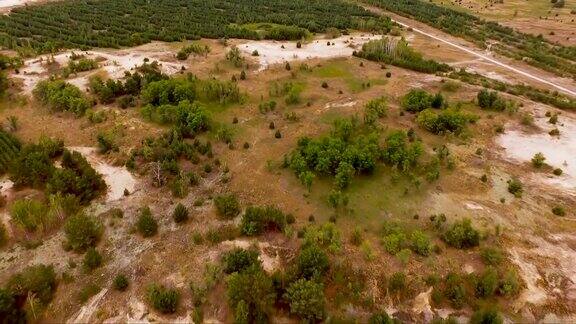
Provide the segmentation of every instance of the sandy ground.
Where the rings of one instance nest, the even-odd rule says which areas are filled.
[[[555,125],[548,123],[549,117],[545,117],[546,111],[559,112],[542,105],[537,105],[534,110],[536,130],[530,130],[512,125],[508,125],[506,132],[497,138],[496,143],[504,148],[504,158],[518,163],[529,163],[535,154],[539,153],[543,153],[546,158],[545,162],[555,168],[561,168],[563,172],[562,176],[546,175],[537,174],[537,177],[546,183],[554,187],[558,187],[573,195],[576,195],[576,116],[568,112],[563,112],[559,117],[559,122]],[[549,131],[557,128],[560,132],[560,136],[554,136],[548,135]]]
[[[124,167],[119,167],[113,166],[105,162],[98,156],[96,148],[86,147],[73,147],[69,148],[82,154],[94,168],[99,173],[102,175],[108,187],[108,191],[106,197],[106,201],[109,202],[115,201],[121,199],[124,195],[124,191],[127,190],[130,194],[134,191],[136,183],[137,182],[134,176]]]
[[[361,49],[362,45],[368,41],[381,38],[381,36],[370,36],[363,34],[355,34],[347,36],[343,36],[333,39],[327,39],[324,37],[318,37],[309,42],[302,44],[301,48],[297,48],[296,42],[266,41],[249,41],[240,45],[239,49],[249,57],[255,50],[260,54],[256,58],[260,65],[260,70],[264,70],[270,65],[299,60],[304,60],[316,58],[322,58],[324,59],[336,57],[351,56],[354,51]]]
[[[88,81],[91,76],[98,74],[104,74],[113,79],[119,79],[123,77],[125,72],[131,71],[136,67],[143,64],[146,58],[151,61],[157,61],[160,65],[162,72],[169,75],[175,74],[181,71],[182,66],[187,64],[175,60],[172,53],[168,51],[170,45],[162,43],[155,42],[130,49],[116,50],[98,50],[84,51],[72,50],[52,55],[46,55],[31,59],[25,61],[23,66],[18,74],[13,73],[11,77],[22,80],[22,88],[24,93],[30,94],[39,81],[47,78],[50,73],[50,65],[54,64],[58,67],[65,67],[68,63],[71,53],[82,54],[87,58],[96,59],[99,63],[100,67],[97,69],[81,73],[77,75],[73,75],[66,81],[75,85],[81,89],[85,90],[88,85]],[[54,63],[48,64],[49,61]]]

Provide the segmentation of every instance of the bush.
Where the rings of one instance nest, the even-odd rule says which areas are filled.
[[[502,324],[503,320],[499,313],[494,309],[490,308],[488,309],[482,309],[475,312],[472,316],[470,320],[470,324]]]
[[[179,303],[180,295],[176,290],[163,287],[163,286],[153,284],[148,287],[147,296],[148,301],[151,306],[156,310],[166,314],[176,312]]]
[[[400,324],[401,322],[397,320],[392,318],[385,312],[379,312],[381,313],[376,313],[371,316],[368,321],[368,324]]]
[[[509,193],[513,194],[516,198],[520,198],[522,195],[523,190],[523,186],[519,179],[515,178],[511,178],[507,183],[508,183],[508,188],[507,188]]]
[[[311,280],[300,279],[290,285],[283,296],[285,300],[290,304],[290,313],[297,315],[304,320],[312,322],[322,320],[325,315],[325,303],[324,288],[322,284]]]
[[[406,275],[402,272],[396,272],[390,276],[388,283],[388,289],[392,292],[400,292],[405,289],[406,285]]]
[[[565,216],[566,214],[565,209],[561,206],[556,206],[552,208],[552,213],[557,216]]]
[[[113,281],[113,285],[114,289],[120,291],[124,291],[128,288],[129,284],[128,278],[124,275],[122,274],[120,274],[116,276]]]
[[[140,215],[136,224],[137,229],[143,237],[150,237],[156,235],[158,228],[158,224],[152,215],[151,209],[147,206],[141,209]]]
[[[483,248],[480,254],[483,262],[487,265],[494,266],[500,265],[504,259],[505,258],[504,253],[500,248],[486,247],[487,248]]]
[[[82,213],[69,217],[64,226],[64,230],[67,240],[66,245],[76,252],[84,251],[90,247],[94,247],[101,237],[103,230],[102,224],[93,217],[87,216]]]
[[[516,271],[512,270],[508,270],[501,279],[499,284],[498,293],[503,296],[508,297],[517,295],[520,291],[522,285],[520,280]]]
[[[65,82],[61,80],[43,80],[38,83],[33,91],[34,97],[43,104],[56,111],[69,111],[78,115],[83,115],[86,110],[93,104],[86,98],[80,89],[74,85]]]
[[[459,309],[463,306],[466,301],[466,289],[464,283],[464,281],[461,276],[455,273],[449,273],[445,279],[444,295],[451,303],[453,307]]]
[[[370,101],[365,105],[364,110],[364,123],[369,125],[373,125],[377,119],[385,117],[388,109],[387,105],[387,101],[385,97],[379,97],[381,98],[374,99]]]
[[[442,239],[449,245],[456,248],[461,249],[471,248],[479,245],[480,239],[480,233],[474,228],[472,226],[470,219],[467,218],[455,223],[442,235]]]
[[[177,223],[181,223],[186,221],[187,219],[188,221],[189,214],[187,209],[183,204],[179,203],[174,210],[172,214],[172,216],[173,220]]]
[[[484,271],[477,279],[475,290],[476,296],[480,297],[484,297],[484,298],[493,296],[496,292],[499,286],[498,274],[494,268],[488,266]]]
[[[99,252],[94,248],[89,248],[86,253],[83,260],[83,266],[85,270],[89,272],[101,266],[103,259]]]
[[[214,201],[218,214],[222,217],[226,219],[231,219],[237,216],[240,212],[240,206],[238,201],[235,195],[230,194],[228,195],[222,195],[215,197]]]
[[[241,232],[245,235],[252,236],[261,234],[265,231],[283,231],[286,224],[286,217],[284,213],[277,208],[270,206],[264,207],[248,207],[242,218],[240,226]]]
[[[29,199],[22,199],[14,202],[11,207],[10,212],[12,221],[19,227],[30,233],[35,232],[39,230],[43,232],[51,228],[55,224],[55,219],[49,214],[47,206],[41,202]]]
[[[468,123],[476,122],[477,116],[465,113],[453,108],[449,108],[438,112],[434,111],[431,109],[425,109],[419,113],[416,122],[425,129],[435,134],[440,134],[449,132],[459,134],[464,130]]]
[[[429,237],[421,231],[417,230],[411,234],[411,250],[416,253],[422,256],[427,256],[431,254],[432,250],[432,245]]]
[[[401,103],[404,110],[415,113],[419,112],[431,107],[432,103],[432,96],[423,90],[417,89],[412,89],[402,98]]]
[[[540,152],[538,153],[536,153],[531,160],[532,164],[535,168],[540,168],[545,165],[545,161],[546,159],[544,155]]]
[[[263,323],[268,322],[268,317],[276,298],[272,281],[260,267],[256,266],[252,266],[244,271],[232,273],[227,280],[227,292],[229,303],[231,307],[236,315],[236,320],[243,320],[243,323]]]
[[[240,248],[236,248],[231,251],[227,252],[222,258],[224,265],[223,271],[228,274],[235,272],[240,272],[245,270],[249,268],[254,265],[260,266],[259,254],[258,251],[252,250],[248,250]]]
[[[11,277],[6,286],[13,294],[22,300],[26,300],[30,296],[34,296],[42,305],[46,305],[51,301],[57,285],[55,272],[53,267],[40,264],[26,268],[21,272]]]
[[[0,248],[4,247],[8,242],[9,237],[5,226],[3,222],[0,222]]]
[[[330,223],[326,223],[319,226],[311,226],[306,229],[304,235],[304,247],[311,245],[316,245],[322,248],[328,249],[331,252],[337,252],[341,249],[342,245],[340,234],[340,232],[336,226],[331,222]]]
[[[328,257],[325,252],[316,245],[312,244],[302,249],[300,253],[296,259],[296,263],[298,271],[301,277],[309,279],[312,278],[322,277],[328,270],[330,265]]]

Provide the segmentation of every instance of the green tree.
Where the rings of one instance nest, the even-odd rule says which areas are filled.
[[[284,298],[289,304],[291,313],[297,315],[306,321],[314,322],[323,319],[325,315],[325,300],[323,284],[313,280],[299,279],[290,285],[287,289]]]

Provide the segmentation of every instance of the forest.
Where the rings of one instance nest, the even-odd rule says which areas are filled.
[[[541,35],[536,36],[519,32],[494,22],[486,21],[467,13],[444,7],[433,3],[416,0],[366,0],[367,3],[404,16],[408,16],[453,35],[467,39],[485,48],[490,44],[492,49],[500,54],[516,59],[523,60],[534,66],[550,71],[559,75],[576,78],[576,66],[574,62],[576,58],[576,47],[566,47],[549,43]]]
[[[155,40],[162,41],[171,41],[192,40],[202,38],[233,38],[258,39],[262,36],[257,31],[241,25],[264,22],[303,28],[311,32],[324,32],[327,28],[354,29],[373,31],[387,31],[391,25],[390,19],[380,17],[356,5],[342,1],[316,0],[307,1],[303,0],[288,1],[243,0],[239,1],[221,0],[210,1],[192,0],[161,0],[152,2],[144,0],[132,0],[124,1],[105,0],[101,1],[66,1],[37,6],[28,6],[13,10],[11,14],[0,17],[0,45],[13,49],[32,49],[36,52],[49,52],[63,48],[78,48],[135,46]],[[292,37],[292,33],[275,33],[272,37]]]

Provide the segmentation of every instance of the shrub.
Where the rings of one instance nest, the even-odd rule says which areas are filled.
[[[283,296],[290,306],[290,313],[300,316],[303,320],[312,322],[324,319],[325,313],[325,298],[322,283],[310,280],[300,279],[290,285]]]
[[[230,194],[228,195],[222,195],[215,197],[214,201],[218,214],[222,217],[227,219],[231,219],[237,216],[240,212],[240,206],[238,201],[235,195]]]
[[[309,279],[323,276],[326,273],[330,266],[328,257],[325,252],[316,245],[312,244],[302,249],[300,253],[296,259],[296,263],[298,271],[301,277]]]
[[[148,301],[151,306],[156,310],[166,314],[176,312],[180,298],[180,294],[176,290],[163,287],[163,286],[153,284],[148,287],[147,296]]]
[[[156,235],[158,228],[158,224],[152,215],[151,209],[147,206],[141,209],[140,215],[136,224],[137,229],[143,237],[150,237]]]
[[[388,289],[392,292],[400,292],[405,289],[406,285],[406,275],[402,272],[394,272],[389,279],[388,284]]]
[[[475,312],[472,316],[470,320],[470,324],[502,324],[503,320],[499,313],[494,309],[490,308],[488,309],[481,309]]]
[[[474,247],[479,245],[480,237],[480,233],[474,228],[472,226],[470,219],[467,218],[455,223],[442,235],[442,239],[449,245],[456,248],[460,249],[464,249]]]
[[[330,223],[326,223],[319,226],[311,226],[307,228],[304,234],[304,246],[315,245],[327,249],[331,252],[337,252],[341,249],[342,245],[340,234],[340,232],[336,226],[331,222]]]
[[[431,107],[432,101],[432,96],[427,93],[426,91],[418,89],[413,89],[408,92],[401,100],[402,106],[405,110],[414,113],[419,112]]]
[[[103,259],[99,252],[94,248],[89,248],[86,253],[83,260],[83,266],[86,271],[91,271],[101,266]]]
[[[511,178],[507,183],[508,183],[508,188],[507,188],[509,193],[513,194],[516,198],[520,198],[522,195],[523,190],[523,186],[519,179],[515,178]]]
[[[74,85],[65,82],[61,80],[43,80],[38,83],[33,91],[34,97],[43,104],[56,111],[69,111],[78,115],[83,115],[86,110],[91,107],[91,102],[85,97],[81,90]]]
[[[385,117],[388,109],[387,105],[387,101],[385,97],[379,97],[381,98],[374,99],[370,101],[365,105],[364,110],[364,123],[369,125],[373,125],[376,120],[380,118]]]
[[[268,322],[268,316],[275,301],[276,297],[272,281],[260,267],[252,266],[244,271],[232,273],[227,280],[227,294],[230,305],[236,315],[236,320],[244,320],[244,323],[259,323]]]
[[[19,227],[30,233],[34,232],[38,230],[43,231],[50,229],[53,225],[55,221],[48,212],[48,207],[41,202],[29,199],[21,199],[23,200],[18,200],[13,203],[10,210],[12,221]]]
[[[240,226],[241,232],[246,235],[251,236],[262,234],[265,231],[283,231],[286,224],[286,217],[284,213],[277,208],[270,206],[264,207],[248,207],[245,213],[242,217],[242,220]]]
[[[34,296],[41,304],[46,305],[51,301],[57,285],[55,272],[53,267],[40,264],[40,265],[31,266],[26,268],[21,272],[12,276],[9,280],[6,286],[13,294],[22,300],[26,300],[27,297]]]
[[[520,291],[521,287],[521,281],[518,276],[517,272],[513,270],[508,270],[501,279],[499,284],[498,291],[499,294],[506,297],[516,296]]]
[[[458,309],[462,307],[466,301],[466,289],[464,283],[464,281],[461,276],[455,273],[449,273],[445,279],[444,296],[451,302],[452,306]]]
[[[214,244],[220,243],[220,242],[228,240],[232,240],[240,235],[238,228],[234,225],[223,225],[216,228],[210,228],[206,234],[206,239],[210,242]]]
[[[186,221],[187,219],[188,221],[189,214],[187,209],[183,204],[179,203],[174,210],[172,214],[172,216],[173,220],[177,223],[181,223]]]
[[[368,321],[368,324],[398,324],[402,322],[392,318],[385,312],[379,312],[381,313],[376,313],[371,316]]]
[[[563,170],[559,168],[557,168],[553,170],[553,174],[557,176],[559,176],[563,174]]]
[[[561,206],[556,206],[552,208],[552,213],[557,216],[565,216],[566,213],[564,208]]]
[[[504,259],[505,258],[504,253],[500,248],[486,247],[487,248],[483,248],[480,254],[483,262],[487,265],[496,266],[500,264],[501,264]]]
[[[537,153],[536,153],[531,160],[532,164],[535,168],[540,168],[543,166],[544,166],[546,158],[545,157],[541,152]]]
[[[124,291],[128,288],[129,284],[128,278],[124,275],[122,274],[120,274],[116,276],[113,281],[113,285],[114,289],[120,291]]]
[[[484,298],[493,296],[496,292],[498,288],[499,284],[498,274],[494,268],[488,266],[484,271],[477,279],[475,290],[476,296],[480,297],[484,297]]]
[[[432,245],[429,237],[421,231],[417,230],[411,234],[411,250],[416,253],[422,256],[427,256],[431,254],[432,250]]]
[[[392,233],[384,236],[382,240],[382,243],[386,251],[391,254],[395,254],[399,252],[405,244],[406,240],[406,236],[404,233],[398,232],[400,233]]]
[[[439,134],[449,132],[459,134],[464,130],[467,124],[476,121],[477,116],[465,113],[453,108],[449,108],[438,112],[434,111],[431,109],[425,109],[419,113],[416,121],[423,128],[435,134]]]
[[[0,248],[4,247],[8,242],[8,234],[5,226],[3,222],[0,222]]]
[[[94,247],[101,237],[103,230],[102,224],[93,217],[88,216],[82,213],[80,213],[74,216],[69,217],[64,226],[64,230],[67,240],[66,245],[76,252],[83,251],[91,247]]]
[[[240,248],[236,248],[231,251],[227,252],[222,258],[224,265],[223,271],[228,274],[235,272],[240,272],[245,270],[249,268],[254,265],[260,266],[259,255],[258,251],[252,250],[248,250]]]

